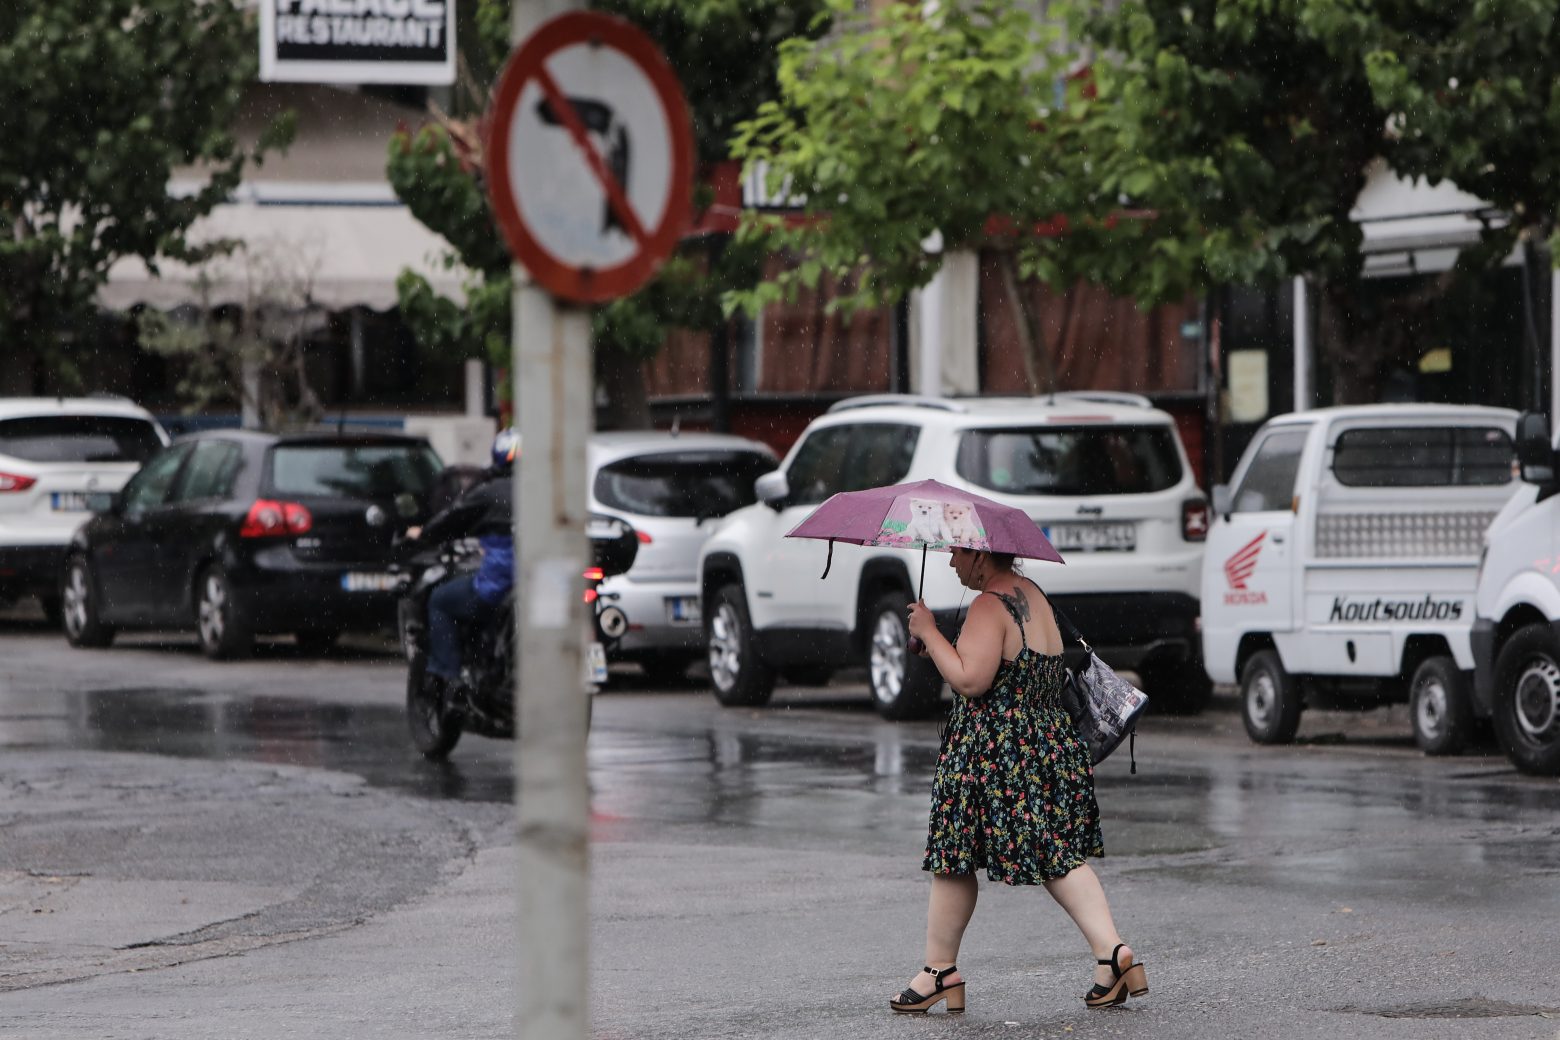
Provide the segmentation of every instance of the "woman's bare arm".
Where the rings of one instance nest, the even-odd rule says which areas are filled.
[[[938,631],[930,610],[920,600],[910,606],[910,632],[925,644],[926,652],[956,694],[968,698],[980,697],[988,692],[1002,661],[1006,613],[994,596],[982,594],[973,601],[960,633],[957,648]]]

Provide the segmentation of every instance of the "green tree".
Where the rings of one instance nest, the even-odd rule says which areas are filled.
[[[255,73],[255,26],[240,0],[10,0],[0,4],[0,267],[0,338],[13,391],[33,392],[45,363],[72,374],[82,359],[71,343],[95,314],[94,298],[116,259],[137,255],[155,272],[160,258],[196,262],[224,248],[223,244],[194,245],[186,238],[191,225],[235,189],[247,163],[286,139],[287,127],[279,123],[252,153],[241,148],[230,132],[242,92]],[[201,169],[201,184],[190,194],[171,195],[168,182],[175,167]]]
[[[481,0],[469,16],[470,31],[462,44],[461,75],[451,112],[435,112],[428,125],[396,135],[390,146],[388,174],[395,191],[419,220],[450,242],[449,263],[470,271],[463,303],[442,297],[419,275],[406,271],[397,282],[402,310],[423,348],[449,356],[485,356],[501,367],[508,364],[510,344],[510,261],[487,204],[478,121],[509,48],[509,0]],[[779,41],[807,29],[819,5],[815,0],[793,3],[776,0],[699,0],[604,0],[594,6],[636,22],[660,43],[681,81],[691,109],[699,158],[706,162],[725,159],[726,142],[738,122],[774,92],[774,50]],[[686,247],[638,294],[596,309],[594,319],[598,379],[619,406],[619,423],[638,426],[649,422],[637,366],[659,350],[671,327],[713,328],[722,318],[719,300],[725,292],[752,285],[759,277],[763,253],[750,245],[727,248]]]
[[[733,154],[767,168],[770,191],[790,194],[804,212],[801,221],[754,215],[746,220],[741,240],[798,257],[797,264],[752,289],[731,294],[729,303],[753,313],[830,272],[844,287],[831,304],[845,309],[890,303],[932,279],[945,252],[1002,240],[1005,276],[1014,290],[1021,257],[1032,251],[1031,236],[1015,233],[1070,209],[1068,166],[1078,164],[1071,122],[1057,109],[1064,70],[1057,26],[1038,21],[1025,7],[995,0],[940,4],[928,10],[918,4],[890,3],[871,16],[856,15],[850,0],[829,0],[836,31],[818,39],[794,38],[780,44],[779,95],[738,128]],[[1044,362],[1038,328],[1015,290],[1006,295],[1029,339],[1025,359]]]

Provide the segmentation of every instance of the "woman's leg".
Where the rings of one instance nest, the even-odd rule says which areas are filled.
[[[945,875],[933,874],[928,908],[924,965],[940,970],[956,963],[963,935],[975,909],[978,893],[978,883],[975,875]],[[909,985],[921,994],[929,994],[936,989],[936,980],[924,971],[918,973]],[[956,973],[943,979],[945,985],[962,981],[962,974]]]
[[[1106,897],[1098,877],[1089,865],[1082,864],[1063,877],[1045,883],[1046,889],[1068,914],[1083,934],[1097,960],[1110,958],[1114,948],[1122,942],[1115,926]],[[1096,965],[1095,982],[1108,986],[1113,980],[1113,973],[1109,965]]]

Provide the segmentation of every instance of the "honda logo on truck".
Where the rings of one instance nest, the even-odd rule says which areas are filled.
[[[1231,590],[1224,595],[1226,605],[1245,605],[1266,604],[1266,592],[1248,590],[1247,583],[1255,570],[1262,545],[1267,532],[1263,531],[1229,557],[1222,567]]]

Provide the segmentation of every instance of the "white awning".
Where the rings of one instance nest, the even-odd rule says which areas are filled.
[[[260,188],[246,186],[234,202],[219,206],[192,228],[191,241],[206,242],[224,238],[242,241],[258,263],[247,263],[235,256],[215,261],[206,269],[211,304],[242,303],[251,298],[256,270],[282,271],[292,283],[306,286],[312,302],[332,310],[362,305],[381,311],[397,304],[396,279],[406,267],[423,274],[440,293],[460,299],[464,268],[446,269],[440,259],[450,251],[448,243],[414,218],[407,208],[394,199],[387,185],[293,184]],[[162,308],[201,302],[197,270],[181,263],[162,262],[160,277],[152,277],[138,257],[116,263],[97,299],[106,309],[121,310],[140,303]]]

